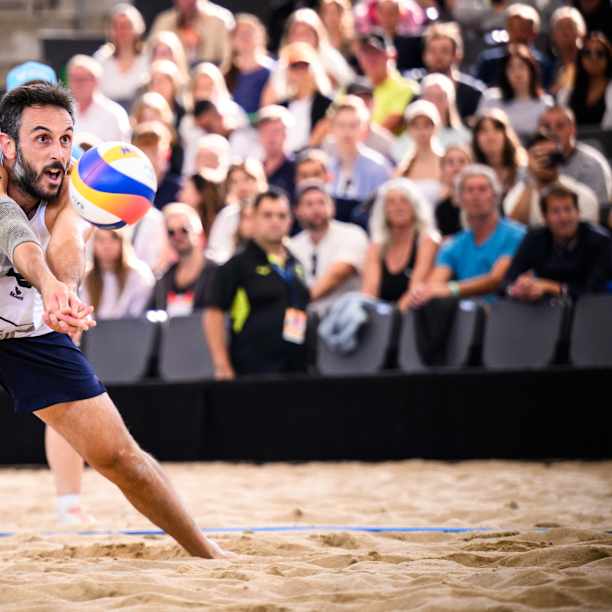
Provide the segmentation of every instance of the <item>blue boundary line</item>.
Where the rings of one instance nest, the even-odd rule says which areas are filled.
[[[288,533],[311,532],[335,532],[339,531],[348,532],[383,533],[466,533],[504,531],[517,531],[513,529],[497,529],[486,527],[419,527],[385,526],[335,525],[296,525],[294,526],[255,526],[233,527],[205,528],[201,529],[202,533],[211,534],[238,533]],[[123,535],[134,536],[167,535],[164,531],[157,529],[127,529],[123,530],[100,530],[62,531],[58,530],[41,532],[44,536],[65,535],[95,536],[100,535]],[[11,531],[0,531],[0,537],[11,537],[19,534],[19,532]]]
[[[312,532],[341,532],[382,533],[438,533],[453,534],[476,533],[513,532],[528,533],[526,532],[541,533],[547,532],[551,528],[518,529],[512,528],[472,527],[417,527],[393,526],[331,525],[258,526],[202,528],[202,532],[208,534],[243,533],[289,533]],[[82,530],[78,531],[62,530],[51,530],[40,532],[41,536],[73,535],[84,536],[119,536],[123,535],[132,536],[159,536],[168,535],[161,529],[124,529],[122,530]],[[13,531],[0,531],[0,538],[16,537],[20,532]],[[603,533],[612,534],[612,529],[604,529]],[[30,533],[26,530],[22,533]]]

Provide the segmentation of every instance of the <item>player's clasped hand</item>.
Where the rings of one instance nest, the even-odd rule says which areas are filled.
[[[45,311],[43,317],[45,323],[55,331],[71,335],[77,335],[95,326],[96,322],[91,316],[94,307],[84,304],[68,286],[58,280],[50,280],[41,290]]]

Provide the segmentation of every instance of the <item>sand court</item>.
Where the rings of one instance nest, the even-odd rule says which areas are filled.
[[[451,610],[611,610],[612,602],[612,462],[567,462],[550,464],[494,461],[451,463],[423,461],[387,463],[240,464],[169,464],[165,465],[202,527],[210,528],[214,538],[240,556],[232,561],[203,561],[189,557],[166,536],[154,534],[126,535],[119,531],[154,529],[125,502],[117,490],[90,469],[85,476],[83,502],[96,517],[95,536],[59,531],[53,521],[53,487],[50,473],[40,469],[0,469],[1,531],[13,534],[0,538],[0,609],[4,611],[107,610],[237,610],[252,611],[305,610]],[[364,531],[371,527],[400,529],[393,531]],[[285,527],[282,531],[252,530]]]

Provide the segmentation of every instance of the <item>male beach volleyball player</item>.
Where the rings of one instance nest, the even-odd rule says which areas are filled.
[[[74,294],[83,269],[85,225],[69,204],[65,177],[70,159],[73,130],[72,100],[64,89],[48,84],[34,83],[13,89],[0,101],[0,147],[8,177],[7,196],[0,198],[3,214],[10,215],[0,225],[0,381],[12,396],[17,412],[32,412],[63,437],[95,469],[119,487],[134,507],[174,538],[192,555],[204,557],[222,557],[227,554],[203,535],[187,512],[169,481],[155,460],[140,449],[127,430],[118,412],[89,364],[67,335],[87,327],[86,316],[90,313]],[[35,257],[41,247],[45,251],[51,273],[41,257]],[[44,317],[39,291],[41,291],[46,312]],[[15,202],[23,212],[15,215]],[[32,233],[39,246],[32,241]]]

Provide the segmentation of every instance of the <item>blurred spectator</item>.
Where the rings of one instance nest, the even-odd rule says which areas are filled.
[[[437,137],[443,147],[453,144],[462,144],[471,141],[471,133],[463,124],[456,103],[456,91],[452,81],[446,76],[440,73],[430,73],[421,80],[421,98],[434,104],[438,110],[441,121],[441,126],[437,133]]]
[[[109,319],[140,316],[143,312],[152,290],[155,280],[151,271],[145,263],[137,259],[126,236],[112,230],[96,229],[93,238],[93,262],[90,270],[86,273],[82,287],[83,300],[94,307],[96,319]]]
[[[355,33],[354,28],[354,19],[350,0],[322,0],[319,4],[319,16],[324,25],[327,32],[329,43],[337,50],[348,60],[353,56],[353,45]]]
[[[194,149],[190,151],[186,152],[184,165],[182,174],[186,176],[200,172],[210,181],[214,183],[221,183],[225,181],[230,162],[231,154],[231,149],[229,143],[226,138],[218,134],[209,133],[199,138]]]
[[[312,8],[300,8],[293,13],[286,22],[285,36],[281,42],[281,56],[285,46],[298,42],[308,44],[314,51],[326,74],[333,84],[341,87],[347,85],[356,75],[343,56],[329,41],[325,27],[317,13]],[[279,91],[280,96],[284,95]]]
[[[193,104],[191,111],[183,117],[178,130],[186,151],[186,157],[193,158],[199,139],[208,133],[216,133],[228,138],[237,131],[248,125],[248,119],[245,112],[232,98],[228,90],[223,76],[220,71],[214,64],[204,62],[199,64],[193,69],[190,82],[190,96]],[[249,151],[251,144],[250,142],[243,146]]]
[[[253,119],[261,104],[261,97],[275,63],[267,54],[266,49],[267,36],[265,28],[261,21],[254,15],[243,13],[236,15],[236,22],[231,34],[232,59],[230,67],[225,76],[228,88],[237,104]]]
[[[456,198],[454,187],[455,179],[465,166],[473,163],[472,153],[468,147],[463,145],[450,145],[445,151],[441,161],[441,181],[443,188],[440,201],[438,202],[434,211],[437,229],[445,237],[458,233],[462,229],[460,208]]]
[[[556,95],[561,89],[571,90],[574,86],[577,59],[586,34],[586,27],[583,17],[575,7],[563,6],[554,11],[551,20],[551,46],[557,60],[555,68],[555,78],[549,90],[551,94]]]
[[[535,48],[534,44],[540,30],[540,18],[536,9],[526,4],[519,3],[510,5],[506,12],[506,26],[508,37],[508,44],[483,51],[479,56],[476,77],[490,87],[499,86],[505,72],[506,64],[506,56],[509,48],[515,45],[524,45],[528,47],[539,67],[540,74],[545,87],[549,86],[552,80],[552,65],[543,54]]]
[[[288,133],[287,148],[291,151],[295,151],[308,145],[317,144],[321,139],[321,135],[316,138],[317,142],[314,142],[319,123],[323,120],[332,100],[327,94],[331,93],[327,80],[321,69],[315,53],[308,44],[301,42],[286,45],[281,54],[280,65],[286,67],[286,77],[288,89],[290,93],[288,98],[282,99],[278,104],[288,108],[294,120],[293,129]]]
[[[479,106],[479,112],[492,108],[501,108],[506,114],[514,130],[520,135],[531,135],[537,128],[537,119],[542,112],[553,104],[552,98],[543,92],[539,76],[538,66],[528,48],[523,45],[510,45],[502,62],[502,73],[499,80],[499,87],[487,89],[481,99]]]
[[[170,161],[172,153],[171,142],[171,134],[168,128],[160,121],[152,121],[142,123],[135,127],[132,136],[132,143],[141,149],[150,160],[156,173],[157,183],[157,190],[154,202],[155,206],[160,209],[170,202],[176,201],[178,193],[181,187],[181,177],[170,170]]]
[[[539,125],[541,130],[554,137],[557,141],[564,159],[559,168],[560,173],[588,186],[593,190],[600,204],[612,201],[612,174],[609,163],[597,149],[586,144],[576,141],[576,125],[573,113],[568,107],[556,106],[545,111],[539,118]]]
[[[165,207],[163,211],[169,242],[176,261],[156,283],[147,310],[165,310],[170,317],[190,315],[194,310],[205,308],[209,296],[211,283],[216,267],[215,263],[206,259],[203,249],[205,238],[199,216],[191,207],[183,203],[172,203]]]
[[[133,129],[142,122],[159,121],[165,125],[171,133],[172,141],[171,140],[172,153],[170,161],[170,169],[173,173],[180,174],[184,163],[184,152],[182,144],[177,137],[176,131],[174,127],[174,115],[168,103],[162,95],[156,92],[146,92],[136,99],[131,110],[130,121]]]
[[[229,143],[221,135],[209,134],[200,139],[195,161],[194,172],[190,180],[197,189],[200,197],[195,207],[199,215],[206,236],[210,235],[211,228],[217,215],[225,204],[225,186],[227,175],[230,165],[230,156]]]
[[[183,89],[185,84],[175,63],[167,59],[161,59],[153,62],[150,68],[150,79],[146,90],[151,91],[161,94],[172,110],[174,118],[174,129],[177,130],[181,120],[185,114],[185,102]]]
[[[572,109],[578,126],[591,125],[608,129],[612,129],[612,46],[605,36],[597,31],[588,35],[576,61],[576,68],[574,85],[573,89],[562,89],[558,95],[559,103]]]
[[[476,163],[488,165],[493,168],[502,187],[504,195],[523,177],[527,163],[527,155],[509,121],[505,112],[500,109],[493,108],[483,112],[477,119],[473,129],[473,139],[472,146]]]
[[[411,288],[424,282],[432,271],[440,239],[439,233],[432,229],[433,224],[428,203],[424,200],[410,179],[396,178],[383,185],[379,191],[370,218],[370,230],[372,241],[368,249],[364,265],[362,291],[367,295],[387,301],[397,303],[401,311],[409,307],[409,295]]]
[[[186,57],[184,48],[179,38],[174,32],[168,31],[160,31],[153,35],[149,38],[148,45],[151,64],[152,63],[159,60],[166,60],[175,64],[178,70],[178,79],[183,85],[187,83],[189,76],[189,66]]]
[[[437,143],[436,138],[437,133],[440,128],[440,116],[435,105],[425,100],[418,100],[410,105],[406,110],[407,131],[411,141],[410,149],[397,167],[396,176],[409,178],[414,182],[421,193],[430,203],[432,208],[440,198],[441,188],[441,171],[440,164],[443,151]]]
[[[311,148],[299,153],[296,158],[296,166],[295,183],[297,187],[306,181],[318,181],[327,184],[331,183],[332,177],[329,170],[329,157],[325,152],[319,149]]]
[[[418,92],[418,85],[414,82],[403,78],[396,69],[393,58],[394,54],[393,48],[389,46],[385,37],[381,33],[373,32],[360,37],[357,46],[357,58],[362,69],[374,87],[373,96],[372,121],[395,133],[399,133],[403,122],[403,114],[408,104]]]
[[[174,7],[159,14],[152,25],[151,36],[161,31],[171,31],[178,35],[187,53],[188,63],[193,64],[200,61],[208,61],[217,64],[224,70],[229,66],[231,52],[229,34],[234,25],[234,18],[228,10],[207,0],[174,0]]]
[[[131,105],[140,87],[144,85],[148,77],[149,63],[149,56],[144,50],[144,38],[145,25],[142,15],[132,4],[120,3],[115,6],[111,12],[107,43],[97,50],[93,57],[101,64],[102,74],[100,81],[100,89],[103,94],[122,105],[127,110]]]
[[[456,103],[461,118],[465,120],[475,114],[481,97],[485,89],[485,85],[470,75],[460,72],[459,67],[463,58],[463,41],[459,27],[454,23],[434,23],[427,28],[424,33],[424,42],[423,61],[426,69],[417,69],[410,72],[410,77],[419,81],[428,73],[441,73],[451,79],[456,89]]]
[[[591,188],[560,173],[560,166],[565,161],[558,143],[550,136],[542,132],[535,134],[528,146],[528,167],[526,177],[518,182],[503,200],[503,209],[506,215],[522,223],[530,225],[539,225],[544,222],[539,205],[540,198],[552,184],[560,183],[577,194],[579,207],[582,219],[595,223],[599,222],[599,208],[596,196]]]
[[[283,190],[292,202],[294,198],[295,184],[295,161],[286,155],[286,142],[289,129],[293,127],[293,118],[290,113],[285,107],[277,105],[271,105],[261,109],[258,115],[257,127],[259,140],[263,153],[262,160],[268,183]]]
[[[99,83],[102,76],[102,68],[96,60],[86,55],[74,55],[67,66],[68,83],[74,97],[75,103],[74,110],[75,130],[81,132],[90,132],[104,141],[118,141],[129,142],[131,133],[129,119],[126,111],[120,105],[103,95],[99,89]]]
[[[362,100],[354,96],[346,96],[339,99],[332,107],[331,120],[331,131],[334,141],[335,155],[331,157],[329,167],[332,177],[330,194],[334,197],[363,201],[372,195],[391,175],[391,169],[383,156],[363,144],[369,118],[369,112]]]
[[[254,239],[248,241],[244,249],[219,268],[214,279],[210,300],[204,315],[205,334],[214,363],[216,378],[226,379],[245,374],[280,373],[306,371],[305,335],[306,331],[306,307],[308,303],[308,291],[302,281],[303,271],[291,252],[283,245],[291,223],[290,205],[286,198],[276,190],[259,193],[253,204],[252,230]],[[231,317],[231,333],[228,351],[225,316],[226,311]]]
[[[226,192],[226,204],[219,212],[211,228],[206,252],[208,257],[219,264],[223,264],[232,257],[237,247],[236,235],[239,229],[241,214],[242,210],[252,204],[257,194],[266,191],[268,187],[263,167],[260,162],[251,158],[242,161],[233,163],[228,172]]]
[[[357,31],[362,34],[377,28],[381,28],[391,32],[397,32],[404,36],[420,34],[426,16],[420,5],[412,0],[391,0],[386,3],[378,0],[361,0],[356,3],[354,9]]]
[[[523,227],[511,220],[500,218],[498,211],[501,187],[493,170],[483,165],[470,165],[465,167],[457,177],[457,195],[467,228],[457,234],[441,247],[434,270],[426,283],[412,289],[409,303],[412,308],[422,306],[433,298],[482,296],[489,300],[498,289],[511,263],[512,258],[525,234]]]
[[[541,212],[546,226],[530,230],[522,242],[505,277],[502,290],[510,296],[523,301],[536,301],[546,296],[570,295],[576,298],[579,294],[606,291],[608,280],[612,278],[612,241],[608,232],[602,228],[581,221],[577,194],[559,184],[553,184],[540,201]]]
[[[589,33],[599,31],[605,35],[608,41],[612,41],[612,5],[609,0],[573,0],[572,4],[580,11],[587,25],[587,29]]]
[[[334,220],[334,205],[324,183],[309,181],[301,184],[296,201],[296,215],[304,230],[291,239],[289,247],[304,267],[306,283],[310,289],[310,297],[316,310],[321,313],[339,296],[349,291],[359,290],[360,278],[369,240],[364,230],[356,225]]]

